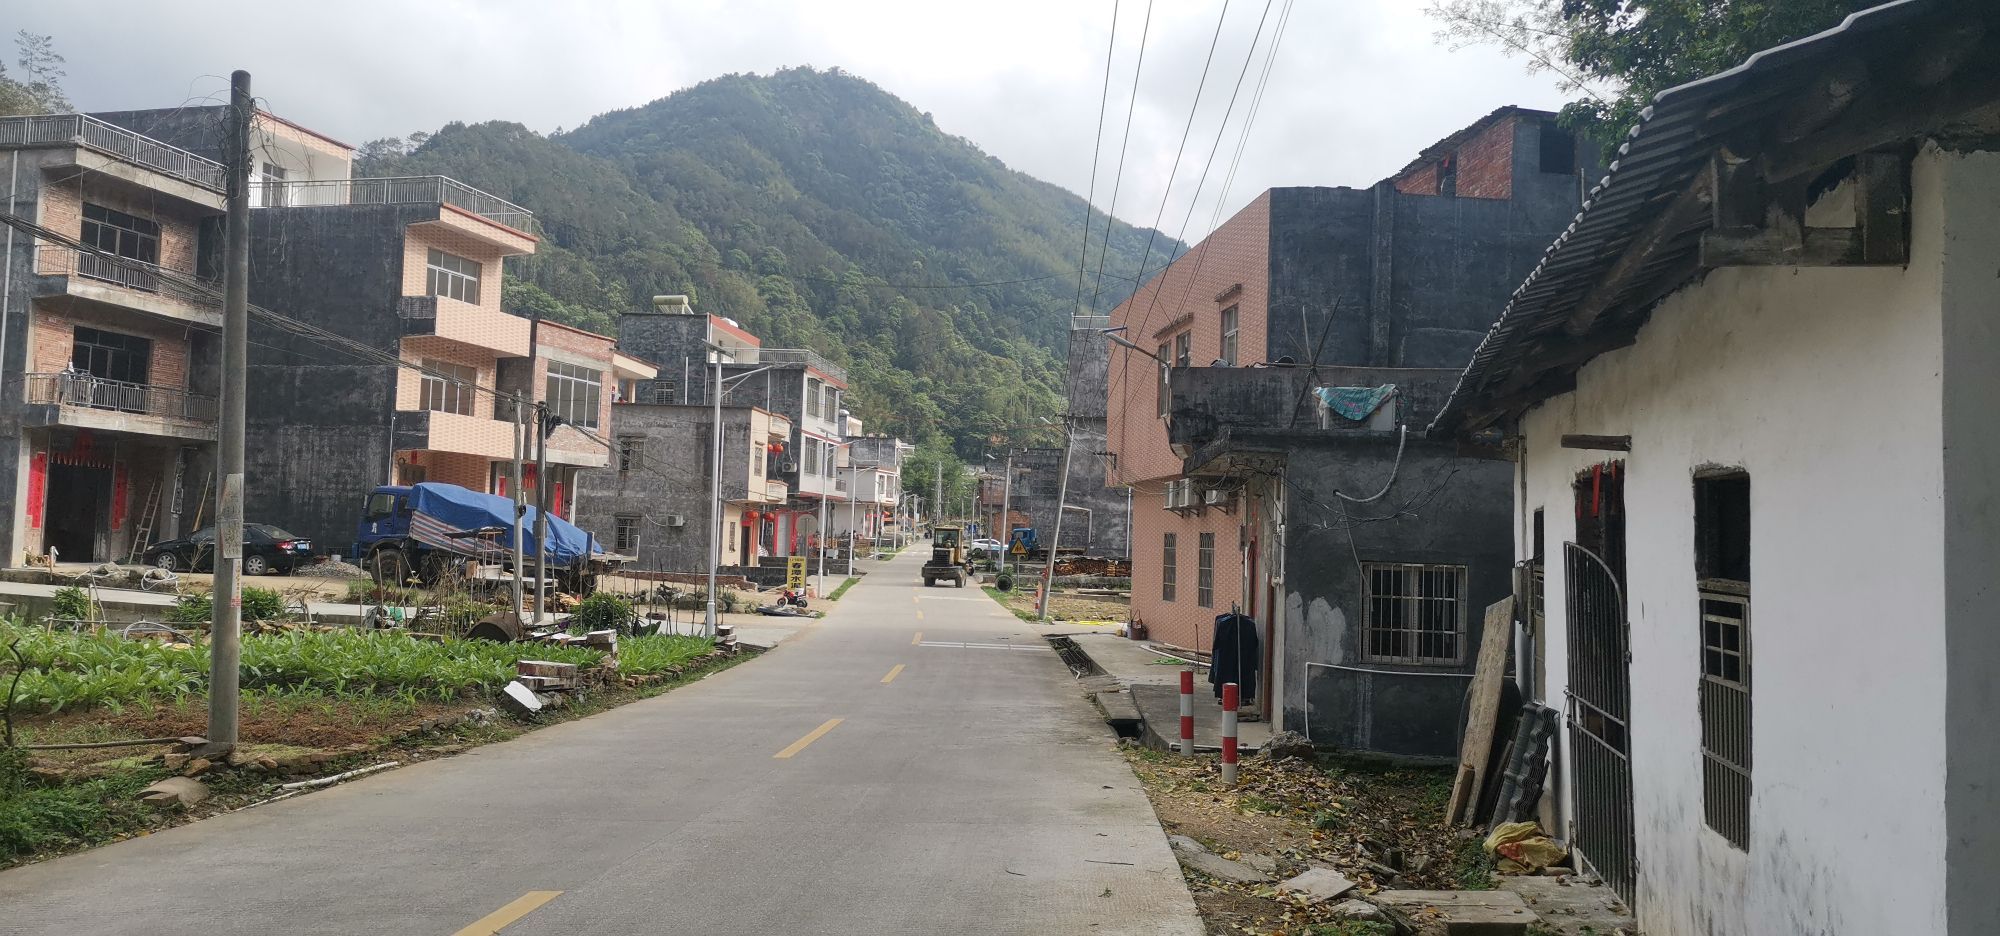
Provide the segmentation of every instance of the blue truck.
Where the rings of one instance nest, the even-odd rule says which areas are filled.
[[[427,482],[413,485],[390,485],[373,488],[364,498],[351,559],[370,571],[377,583],[404,584],[414,577],[429,587],[459,567],[471,564],[512,570],[514,502],[509,498],[477,492],[457,485]],[[546,563],[551,577],[566,591],[580,595],[593,592],[597,576],[612,571],[629,558],[608,554],[591,534],[552,514],[547,523]],[[522,518],[523,553],[531,565],[538,548],[534,535],[536,509],[530,504]]]

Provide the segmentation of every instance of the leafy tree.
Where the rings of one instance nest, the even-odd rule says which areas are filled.
[[[17,64],[21,77],[8,77],[4,65],[0,63],[0,116],[60,113],[73,110],[59,82],[67,75],[62,67],[65,59],[54,50],[52,37],[22,30],[16,36]]]
[[[1880,0],[1436,0],[1428,11],[1444,24],[1439,37],[1458,46],[1486,43],[1527,58],[1530,70],[1557,74],[1565,91],[1584,95],[1564,108],[1563,122],[1608,146],[1615,144],[1656,92],[1735,66],[1757,51],[1832,27],[1849,13],[1874,5]]]

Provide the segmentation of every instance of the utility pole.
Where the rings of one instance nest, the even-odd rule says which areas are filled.
[[[932,524],[934,531],[938,521],[942,518],[942,512],[946,503],[943,495],[942,474],[942,461],[935,463],[935,496],[932,509],[934,514]]]
[[[536,515],[534,527],[534,539],[537,550],[535,561],[536,592],[534,598],[534,624],[539,625],[544,622],[546,597],[548,590],[547,567],[547,513],[551,481],[547,463],[547,438],[553,428],[545,401],[535,406],[536,436]]]
[[[849,540],[847,556],[847,577],[854,576],[854,560],[859,537],[856,525],[856,507],[859,497],[858,474],[854,468],[849,468]]]
[[[515,393],[513,403],[514,450],[511,468],[510,492],[514,501],[512,530],[513,572],[511,612],[517,624],[523,607],[524,540],[522,526],[526,510],[525,493],[523,489],[523,463],[526,453],[527,442],[525,417],[526,409],[522,395]]]
[[[1002,535],[991,537],[1003,543],[1003,554],[1001,561],[1003,566],[1009,564],[1011,560],[1012,532],[1011,515],[1011,487],[1014,473],[1013,466],[1014,451],[1010,448],[1007,452],[1005,463],[1005,474],[1003,480],[1003,500],[998,532]]]
[[[228,129],[229,177],[227,189],[223,329],[223,368],[219,419],[217,532],[210,643],[208,751],[220,754],[234,749],[237,743],[241,639],[241,569],[244,515],[243,504],[247,376],[250,131],[255,112],[248,71],[238,70],[232,74]]]
[[[708,528],[709,537],[708,564],[709,569],[704,634],[712,639],[718,632],[717,607],[717,571],[720,561],[720,547],[722,540],[721,478],[723,441],[721,404],[722,384],[722,351],[711,345],[714,362],[714,378],[708,389],[712,399],[713,419],[711,488],[710,498],[711,518]]]
[[[1067,485],[1074,439],[1074,423],[1070,416],[1064,415],[1064,442],[1059,468],[1058,502],[1043,577],[1042,589],[1037,614],[1040,620],[1047,621],[1055,567],[1066,504]]]

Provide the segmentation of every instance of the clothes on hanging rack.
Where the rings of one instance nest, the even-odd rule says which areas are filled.
[[[1259,668],[1262,658],[1260,639],[1254,619],[1241,613],[1231,612],[1216,616],[1213,647],[1209,676],[1215,696],[1221,698],[1223,684],[1233,682],[1239,686],[1239,695],[1246,704],[1257,697]]]

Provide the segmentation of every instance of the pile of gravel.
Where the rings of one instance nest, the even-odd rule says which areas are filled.
[[[337,557],[330,556],[312,564],[299,567],[293,571],[293,575],[307,577],[317,577],[335,579],[362,579],[368,577],[368,573],[362,568],[344,561]]]

